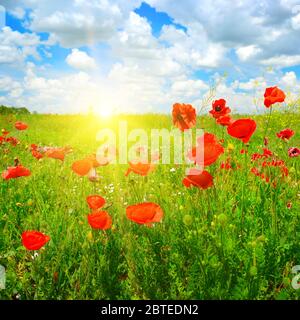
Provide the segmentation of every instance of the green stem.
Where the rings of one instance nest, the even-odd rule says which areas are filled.
[[[268,116],[266,128],[263,136],[263,142],[264,144],[264,139],[266,135],[267,131],[269,127],[271,116],[272,111],[272,107],[270,107],[269,115]]]

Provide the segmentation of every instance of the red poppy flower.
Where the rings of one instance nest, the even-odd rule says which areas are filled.
[[[271,157],[273,154],[273,152],[267,148],[263,148],[263,156],[266,158]]]
[[[84,176],[88,174],[93,167],[93,163],[91,160],[83,159],[84,160],[79,160],[74,162],[72,165],[72,170],[77,174],[81,176]]]
[[[287,176],[288,176],[289,173],[284,161],[279,159],[280,160],[273,159],[272,161],[268,161],[264,160],[261,164],[261,168],[252,168],[251,171],[254,174],[259,177],[267,183],[272,183],[272,187],[276,187],[278,178],[279,177],[277,173],[269,169],[269,168],[273,167],[275,168],[279,168],[281,172],[281,177],[282,179]],[[269,166],[268,170],[265,169]]]
[[[284,167],[281,167],[282,177],[287,176],[289,175],[289,171],[287,167],[286,166],[282,166]]]
[[[38,145],[35,144],[31,144],[30,148],[31,152],[33,150],[38,150]]]
[[[207,171],[203,171],[196,169],[190,169],[189,173],[182,181],[185,186],[188,187],[194,186],[202,189],[206,189],[212,186],[213,186],[213,179],[212,175],[208,172]]]
[[[195,126],[196,122],[196,110],[189,104],[185,104],[175,103],[173,106],[172,116],[173,118],[173,124],[177,127],[182,131],[186,130],[184,129],[189,129]]]
[[[22,242],[25,248],[29,250],[38,250],[46,244],[50,239],[50,237],[40,232],[36,231],[26,231],[22,233]]]
[[[13,146],[15,146],[19,144],[20,142],[17,138],[13,137],[8,137],[4,140],[9,143]]]
[[[254,168],[251,169],[251,172],[258,177],[259,177],[267,183],[271,182],[270,181],[270,177],[269,176],[265,174],[260,172],[259,169],[254,167]]]
[[[262,167],[281,167],[285,166],[285,162],[282,160],[277,160],[273,159],[272,161],[263,161],[262,163]]]
[[[288,149],[288,153],[289,157],[298,157],[300,154],[300,149],[296,147],[292,147]]]
[[[88,175],[90,180],[92,181],[96,181],[98,179],[95,168],[106,165],[109,163],[108,161],[103,159],[99,162],[95,154],[93,154],[81,160],[75,161],[72,165],[72,170],[77,174],[81,176],[85,176]]]
[[[268,108],[275,103],[280,102],[284,102],[285,98],[286,97],[284,92],[282,90],[275,86],[276,87],[272,87],[266,88],[264,96],[264,105]]]
[[[240,168],[241,167],[229,158],[227,158],[226,161],[221,163],[220,168],[223,169],[228,170],[232,170]]]
[[[158,205],[154,203],[150,202],[144,202],[146,203],[142,203],[134,205],[129,206],[126,208],[126,212],[127,218],[139,224],[145,224],[149,226],[156,222],[160,222],[162,220],[163,216],[163,212],[162,208]]]
[[[14,178],[17,178],[25,176],[30,176],[31,173],[29,169],[26,168],[21,165],[19,165],[12,167],[8,167],[7,170],[2,173],[2,177],[6,180]]]
[[[63,149],[51,149],[53,150],[49,150],[44,154],[49,158],[57,159],[63,161],[65,157],[65,153]]]
[[[105,199],[98,195],[91,195],[87,197],[87,202],[90,208],[94,210],[96,209],[100,209],[106,203]]]
[[[283,140],[288,140],[293,136],[295,132],[291,129],[287,128],[283,130],[278,133],[276,133],[277,137]]]
[[[270,149],[264,148],[263,147],[263,152],[262,154],[256,153],[252,154],[251,159],[252,160],[254,161],[258,159],[264,158],[268,158],[272,156],[273,155],[272,151],[268,150]]]
[[[23,131],[21,130],[25,130],[29,127],[28,126],[26,123],[19,121],[18,120],[15,124],[15,128],[18,130]]]
[[[213,101],[212,106],[212,110],[209,111],[209,112],[213,117],[217,119],[222,116],[225,116],[232,111],[231,110],[229,107],[226,107],[226,100],[224,99],[221,99]]]
[[[255,153],[251,155],[251,160],[253,160],[254,161],[262,158],[262,155],[258,153]]]
[[[255,167],[253,167],[252,169],[251,167],[251,171],[250,169],[251,173],[252,173],[257,176],[260,176],[260,174],[259,170]]]
[[[227,127],[227,131],[229,135],[233,137],[241,140],[245,143],[248,143],[253,133],[255,132],[256,128],[256,123],[254,120],[250,119],[239,119],[235,121],[232,124]]]
[[[10,134],[8,133],[10,132],[5,129],[2,129],[1,131],[3,136]]]
[[[45,156],[43,154],[36,150],[32,150],[31,152],[33,157],[34,157],[39,160],[43,158]]]
[[[129,168],[125,174],[125,176],[127,176],[132,172],[133,172],[142,176],[146,176],[147,175],[154,170],[155,166],[154,164],[150,163],[146,163],[136,162],[138,163],[133,162],[129,162]]]
[[[208,166],[214,163],[224,151],[224,149],[222,145],[218,142],[216,137],[214,134],[208,133],[204,133],[204,136],[198,138],[198,143],[196,147],[192,148],[188,155],[189,159],[194,162],[201,166]]]
[[[72,151],[71,148],[67,147],[57,148],[49,148],[47,147],[46,149],[45,156],[49,158],[57,159],[63,161],[66,155]]]
[[[97,229],[106,230],[111,228],[112,223],[112,219],[110,215],[105,211],[95,211],[91,214],[90,214],[87,216],[88,222],[92,228]]]
[[[235,121],[228,115],[224,115],[226,116],[221,116],[216,119],[216,122],[221,125],[224,126],[228,126]]]
[[[31,152],[33,157],[34,157],[39,160],[43,158],[44,156],[44,152],[43,154],[40,150],[42,149],[40,148],[35,144],[31,144],[30,149]]]

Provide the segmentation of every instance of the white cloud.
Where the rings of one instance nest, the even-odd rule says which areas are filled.
[[[156,39],[152,36],[150,23],[148,23],[146,19],[141,17],[135,13],[131,12],[128,19],[124,24],[124,29],[118,32],[116,36],[110,41],[114,54],[118,57],[125,59],[129,58],[136,59],[151,60],[156,59],[160,59],[160,52],[158,43]]]
[[[274,57],[262,60],[261,63],[262,65],[271,66],[279,68],[292,66],[300,64],[300,53],[299,55],[295,55],[291,56],[287,55],[274,56]]]
[[[295,88],[296,85],[297,87],[297,78],[295,72],[291,71],[290,72],[286,72],[280,81],[280,82],[284,87],[291,88]]]
[[[299,13],[293,17],[292,18],[291,20],[292,26],[295,30],[299,30],[300,28],[300,13]]]
[[[70,66],[76,69],[87,71],[92,70],[96,68],[96,64],[95,60],[86,53],[86,52],[78,50],[79,49],[72,49],[72,52],[67,56],[66,61]]]
[[[160,38],[160,40],[165,41],[171,44],[177,43],[181,41],[185,41],[186,37],[186,34],[184,30],[175,28],[174,26],[170,25],[164,25],[162,28]]]
[[[224,50],[222,52],[223,57],[231,49],[235,50],[241,62],[249,61],[256,66],[278,56],[284,56],[289,58],[289,65],[295,65],[300,62],[292,58],[300,53],[300,47],[294,44],[300,42],[299,23],[299,3],[290,1],[249,0],[243,1],[233,1],[229,3],[222,0],[213,1],[205,0],[196,2],[191,0],[176,2],[175,6],[173,0],[148,0],[157,10],[167,12],[176,22],[185,26],[190,34],[194,30],[198,30],[195,40],[195,47],[199,43],[203,44],[203,39],[207,38],[208,45],[202,47],[203,52],[210,56],[209,51],[210,46],[217,45]],[[180,33],[172,35],[174,41],[179,41]],[[168,34],[168,39],[172,36]],[[298,6],[298,10],[294,9]]]
[[[184,97],[194,97],[194,98],[198,96],[204,91],[205,91],[209,89],[209,87],[204,81],[200,80],[185,79],[183,80],[178,80],[171,84],[171,91],[183,98]]]
[[[57,0],[50,1],[37,1],[31,4],[33,10],[30,16],[31,20],[29,26],[33,30],[39,32],[49,32],[62,46],[70,48],[96,43],[102,41],[106,41],[115,35],[118,29],[121,28],[124,22],[127,18],[132,10],[140,5],[141,1],[136,0],[132,1],[116,0],[109,1],[107,0],[96,0],[86,1],[78,0],[74,1],[70,0],[63,1]]]
[[[195,78],[195,71],[229,70],[243,76],[243,81],[238,80],[229,84],[222,83],[217,90],[217,97],[224,97],[232,109],[245,112],[255,112],[252,93],[262,97],[264,88],[268,85],[279,85],[285,87],[299,88],[299,83],[294,72],[289,72],[279,77],[279,68],[300,64],[300,47],[295,45],[300,42],[299,23],[299,11],[295,12],[292,1],[284,0],[272,2],[267,0],[256,0],[236,1],[229,4],[223,0],[197,2],[190,0],[176,2],[169,0],[148,0],[157,10],[167,12],[175,22],[183,25],[185,30],[179,29],[173,25],[164,25],[158,37],[154,36],[152,27],[148,20],[133,12],[134,8],[139,6],[142,1],[108,0],[40,1],[30,0],[10,1],[2,0],[8,9],[17,17],[24,17],[24,8],[31,8],[30,18],[25,20],[25,26],[34,32],[21,33],[6,27],[0,33],[0,62],[4,67],[18,65],[23,67],[29,57],[40,58],[39,53],[51,57],[51,46],[58,42],[61,46],[72,49],[65,62],[80,72],[68,75],[58,72],[55,68],[49,73],[28,63],[24,78],[18,82],[12,77],[0,78],[0,86],[6,94],[6,98],[11,104],[28,106],[31,110],[35,109],[46,112],[78,112],[86,110],[90,104],[106,108],[115,108],[119,111],[143,112],[154,111],[170,112],[172,104],[176,101],[190,103],[199,106],[209,87],[205,81]],[[269,79],[256,76],[264,66],[273,66],[276,70]],[[95,52],[100,52],[101,68],[98,75],[90,73],[97,67]],[[50,35],[48,41],[41,41],[36,32],[46,32]],[[107,56],[96,46],[103,42],[108,45]],[[88,55],[81,47],[90,45],[92,54]],[[238,61],[232,60],[232,52],[236,53]],[[53,50],[53,61],[57,57]],[[247,72],[251,73],[250,80]]]
[[[20,7],[17,7],[15,8],[11,11],[12,15],[19,19],[23,19],[25,17],[25,13],[26,13],[24,8]]]
[[[161,31],[160,40],[167,41],[169,45],[167,48],[168,54],[180,63],[193,68],[193,69],[202,68],[216,68],[225,64],[226,62],[224,58],[227,50],[220,44],[209,41],[205,29],[197,24],[196,24],[186,32],[180,31],[173,26],[164,26]]]
[[[300,18],[299,1],[285,0],[278,1],[258,0],[232,1],[229,6],[225,0],[195,2],[191,0],[175,2],[171,0],[148,0],[147,3],[154,6],[156,10],[166,12],[177,22],[187,27],[187,33],[165,25],[162,31],[161,40],[169,41],[176,50],[179,42],[193,42],[193,50],[189,47],[191,62],[197,68],[215,68],[226,62],[226,55],[231,49],[235,50],[242,63],[249,60],[259,65],[279,56],[291,57],[290,62],[294,64],[299,62],[291,58],[300,54],[300,47],[293,44],[300,42],[299,26]],[[118,46],[121,50],[120,55],[139,55],[157,53],[153,46],[153,50],[145,50],[145,46],[149,46],[149,28],[140,22],[138,17],[131,12],[143,2],[139,0],[130,1],[120,0],[93,0],[89,1],[77,0],[65,0],[39,1],[27,0],[13,1],[2,0],[3,5],[14,14],[21,17],[25,8],[31,8],[31,12],[27,27],[34,31],[50,33],[51,38],[56,40],[64,47],[72,48],[107,41],[114,39],[119,31],[124,30],[118,35],[120,43],[124,42],[125,46]],[[128,28],[128,17],[137,22],[131,21],[132,29]],[[136,47],[131,49],[127,44],[135,42]],[[182,50],[183,57],[187,57],[186,50]]]
[[[254,79],[251,79],[247,82],[241,82],[238,84],[238,88],[246,91],[250,91],[252,90],[259,89],[261,90],[267,86],[266,80],[262,77],[258,77]]]
[[[16,81],[10,77],[6,76],[2,77],[0,77],[0,91],[1,91],[5,92],[6,96],[1,97],[3,98],[2,100],[6,98],[14,100],[20,97],[21,97],[24,92],[23,87],[22,89],[22,84],[17,81]]]
[[[236,51],[238,58],[242,61],[246,61],[251,58],[252,58],[256,55],[261,52],[261,49],[259,48],[255,45],[248,45],[250,46],[246,46],[238,48]]]
[[[69,75],[63,75],[47,78],[47,71],[41,71],[32,63],[27,63],[26,74],[22,81],[17,81],[9,77],[0,77],[0,91],[4,91],[8,94],[1,97],[1,103],[19,106],[26,106],[31,110],[38,110],[45,113],[73,113],[86,112],[91,104],[97,113],[98,111],[127,112],[137,113],[152,112],[163,112],[170,113],[174,102],[190,103],[199,110],[203,99],[208,96],[209,86],[205,81],[190,79],[186,76],[176,77],[170,81],[163,77],[155,77],[149,73],[145,73],[137,66],[126,66],[120,63],[115,64],[107,77],[97,78],[83,71]],[[225,98],[233,113],[233,118],[235,113],[250,113],[265,112],[263,104],[263,94],[266,86],[277,85],[284,90],[288,89],[291,93],[290,97],[295,97],[295,93],[300,90],[300,84],[294,72],[287,72],[280,77],[272,76],[269,81],[261,77],[251,79],[247,82],[241,82],[235,81],[227,84],[223,81],[218,85],[214,99]],[[210,103],[203,112],[207,112],[211,107]],[[216,75],[216,82],[220,76]],[[254,98],[258,99],[255,105]],[[247,92],[240,92],[241,89]]]
[[[165,81],[164,77],[156,77],[149,73],[145,73],[141,68],[136,65],[134,66],[127,66],[117,63],[113,67],[108,76],[107,80],[110,84],[110,87],[113,88],[114,94],[118,99],[120,101],[115,101],[117,108],[121,110],[141,113],[144,112],[157,111],[162,107],[166,100],[165,90],[164,89]]]
[[[16,81],[14,81],[11,77],[5,76],[4,77],[0,77],[0,91],[9,91],[13,89],[16,89],[20,87],[20,84]]]
[[[51,113],[74,113],[85,112],[90,104],[96,107],[101,103],[103,103],[106,96],[104,85],[94,79],[88,74],[82,71],[71,75],[63,75],[49,78],[44,75],[38,75],[39,72],[33,64],[28,63],[27,66],[26,74],[23,81],[23,87],[27,94],[15,100],[15,105],[26,105],[31,110],[39,110],[40,112]]]
[[[4,27],[0,32],[0,64],[10,64],[17,65],[22,63],[27,57],[31,56],[39,60],[39,55],[37,51],[37,46],[42,43],[40,39],[36,34],[32,33],[21,33],[17,31],[13,31],[10,27]]]

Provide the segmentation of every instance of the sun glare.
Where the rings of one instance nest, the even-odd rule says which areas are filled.
[[[103,118],[110,118],[112,116],[112,112],[109,108],[107,109],[102,109],[97,112],[98,115]]]

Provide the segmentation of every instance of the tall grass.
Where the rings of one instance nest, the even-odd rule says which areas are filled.
[[[266,134],[269,138],[269,148],[280,158],[285,160],[290,172],[288,178],[274,188],[249,172],[251,168],[250,154],[260,152],[267,120],[265,116],[254,116],[258,127],[250,142],[246,156],[239,153],[243,145],[229,136],[208,117],[202,117],[197,121],[205,131],[214,133],[225,140],[224,145],[233,144],[234,150],[226,148],[226,153],[207,170],[214,176],[214,187],[206,190],[188,189],[181,184],[186,170],[184,166],[158,165],[155,171],[145,178],[132,174],[125,178],[126,165],[111,165],[99,168],[100,182],[94,183],[77,176],[70,169],[72,162],[96,151],[98,144],[95,137],[99,129],[107,127],[117,130],[118,120],[127,120],[130,128],[172,128],[171,117],[162,115],[121,116],[110,119],[104,119],[87,116],[29,115],[21,118],[29,124],[27,132],[16,132],[4,117],[0,118],[0,126],[9,130],[22,142],[15,147],[0,146],[0,171],[13,164],[15,156],[33,173],[30,177],[0,181],[0,264],[6,268],[7,279],[5,290],[0,290],[0,299],[146,299],[298,299],[300,291],[294,290],[290,284],[292,267],[300,263],[299,158],[288,158],[287,147],[299,146],[299,114],[274,114],[272,117]],[[162,223],[150,228],[135,224],[127,219],[125,213],[126,206],[145,201],[154,201],[163,208],[165,215]],[[89,212],[85,199],[87,195],[98,193],[107,200],[109,212],[113,219],[113,228],[105,232],[92,230],[87,222],[86,216]],[[27,149],[31,143],[46,146],[73,146],[73,153],[67,155],[64,162],[52,159],[35,160]],[[35,256],[21,245],[21,233],[25,230],[39,230],[51,236],[51,241]],[[288,143],[278,140],[275,133],[288,126],[297,132]],[[220,170],[220,163],[229,156],[242,167],[231,171]],[[292,202],[292,209],[287,208],[287,202]]]

